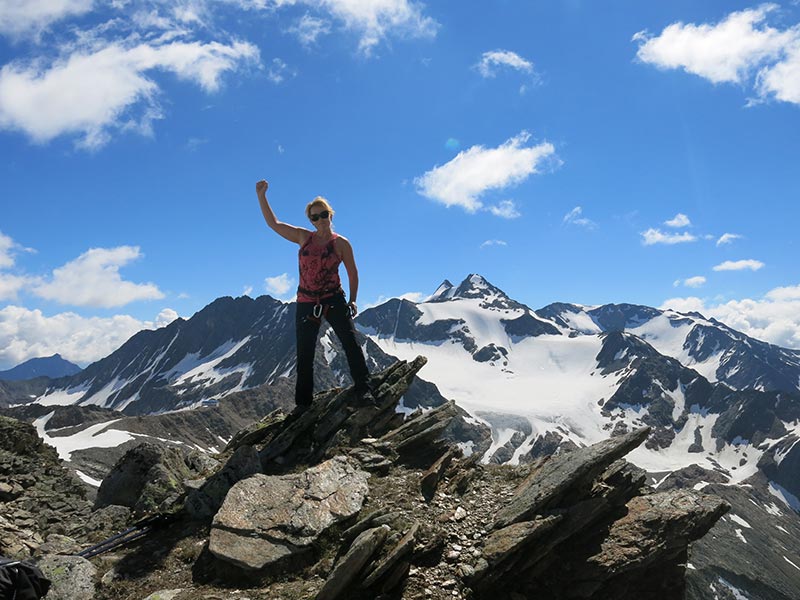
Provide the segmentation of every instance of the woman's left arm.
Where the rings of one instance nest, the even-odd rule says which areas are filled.
[[[357,314],[357,305],[356,305],[359,282],[358,270],[355,262],[353,250],[351,244],[346,238],[339,236],[337,239],[337,249],[347,272],[349,283],[349,298],[348,303],[353,317]]]

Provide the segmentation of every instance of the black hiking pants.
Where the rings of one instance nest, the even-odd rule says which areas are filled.
[[[295,403],[306,406],[311,403],[313,395],[313,372],[315,348],[322,318],[328,321],[342,344],[356,390],[362,392],[367,390],[369,374],[364,355],[356,340],[354,324],[344,294],[340,293],[321,301],[323,312],[319,319],[314,317],[314,302],[297,302],[296,320],[297,373]]]

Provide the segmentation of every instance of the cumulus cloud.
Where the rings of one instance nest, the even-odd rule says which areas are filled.
[[[552,144],[545,142],[535,145],[527,145],[531,135],[524,131],[495,148],[487,148],[477,145],[461,152],[451,160],[443,165],[435,167],[414,180],[419,194],[448,206],[459,206],[471,214],[485,207],[480,197],[492,190],[500,190],[519,184],[533,174],[540,172],[541,166],[549,159],[554,157],[554,148]]]
[[[193,82],[207,92],[219,90],[223,73],[236,70],[244,64],[259,62],[259,51],[253,44],[239,41],[229,43],[170,40],[169,37],[142,43],[136,35],[127,40],[110,42],[94,40],[85,47],[77,48],[49,63],[39,59],[32,61],[19,60],[4,65],[0,71],[0,128],[21,131],[40,144],[64,134],[79,136],[79,145],[88,148],[97,148],[108,142],[113,131],[133,130],[146,134],[151,133],[153,120],[163,117],[158,100],[161,88],[147,73],[169,70],[181,79]]]
[[[0,272],[0,300],[13,300],[17,298],[19,292],[31,283],[31,278],[24,276]]]
[[[0,4],[0,33],[15,37],[40,33],[44,29],[51,24],[68,17],[83,14],[90,11],[93,5],[93,0],[3,0]]]
[[[713,267],[713,271],[731,271],[748,270],[757,271],[765,266],[763,262],[752,259],[746,259],[748,260],[730,261],[726,261]]]
[[[49,280],[41,280],[31,286],[31,291],[42,298],[68,305],[107,308],[122,306],[135,301],[144,300],[160,299],[165,296],[154,283],[139,284],[123,280],[118,270],[142,255],[138,246],[121,246],[116,248],[93,248],[84,253],[76,259],[54,270]]]
[[[634,35],[633,40],[639,43],[637,59],[664,69],[681,69],[716,83],[752,84],[755,92],[762,99],[772,97],[785,102],[800,103],[800,24],[783,30],[772,27],[765,23],[769,14],[779,8],[777,4],[764,4],[756,8],[731,13],[716,24],[687,24],[680,22],[669,25],[656,37],[644,30]]]
[[[663,223],[669,227],[679,228],[691,226],[690,219],[686,215],[681,213],[677,213],[673,218]]]
[[[142,321],[127,315],[117,315],[105,318],[85,317],[69,312],[48,316],[40,311],[12,305],[0,309],[0,369],[10,368],[28,359],[60,353],[65,359],[84,365],[103,358],[115,350],[141,329],[153,329],[164,326],[179,317],[173,309],[165,308],[151,321]]]
[[[581,216],[583,211],[582,206],[576,206],[564,216],[562,223],[566,225],[575,225],[587,228],[588,229],[592,229],[596,228],[596,223],[585,217]]]
[[[698,297],[674,298],[665,301],[661,308],[670,308],[683,312],[697,311],[707,317],[712,317],[739,331],[756,338],[783,347],[800,349],[800,285],[776,288],[770,291],[761,298],[733,300],[723,303],[711,303]]]
[[[674,282],[674,286],[677,287],[681,285],[688,287],[696,288],[704,285],[707,281],[706,277],[702,276],[695,276],[682,280],[678,280]]]
[[[283,297],[293,289],[296,281],[286,273],[273,277],[269,277],[265,278],[265,288],[268,293],[279,298]]]
[[[738,234],[725,233],[717,240],[716,245],[719,246],[732,243],[735,240],[744,237]]]
[[[505,246],[509,245],[505,241],[501,240],[487,240],[480,244],[480,248],[482,249],[491,246]]]
[[[512,51],[504,50],[493,50],[484,52],[479,62],[475,65],[475,69],[485,78],[491,78],[496,76],[498,68],[507,68],[520,71],[532,75],[534,68],[533,64],[516,53]]]
[[[646,231],[641,233],[643,244],[648,245],[662,244],[671,245],[696,241],[697,237],[687,232],[679,233],[665,233],[657,229],[651,228]]]

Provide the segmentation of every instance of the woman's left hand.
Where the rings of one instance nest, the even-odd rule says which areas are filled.
[[[358,309],[357,311],[357,306],[355,302],[352,301],[348,303],[348,306],[350,311],[351,317],[355,317],[357,315]]]

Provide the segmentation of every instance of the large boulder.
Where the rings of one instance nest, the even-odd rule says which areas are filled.
[[[94,565],[80,556],[47,555],[37,564],[43,573],[53,583],[46,597],[49,600],[93,600],[95,596],[95,578],[97,571]]]
[[[360,511],[368,491],[368,473],[361,470],[353,460],[342,456],[338,456],[297,474],[274,476],[259,474],[239,482],[230,489],[221,508],[212,521],[209,549],[216,557],[246,570],[259,570],[286,557],[300,553],[309,548],[319,535],[332,525],[356,514]]]
[[[95,502],[95,509],[112,505],[127,506],[139,515],[165,509],[169,503],[175,501],[184,491],[184,481],[197,475],[190,467],[187,454],[174,447],[164,447],[149,443],[143,443],[128,451],[113,468],[100,485]]]

